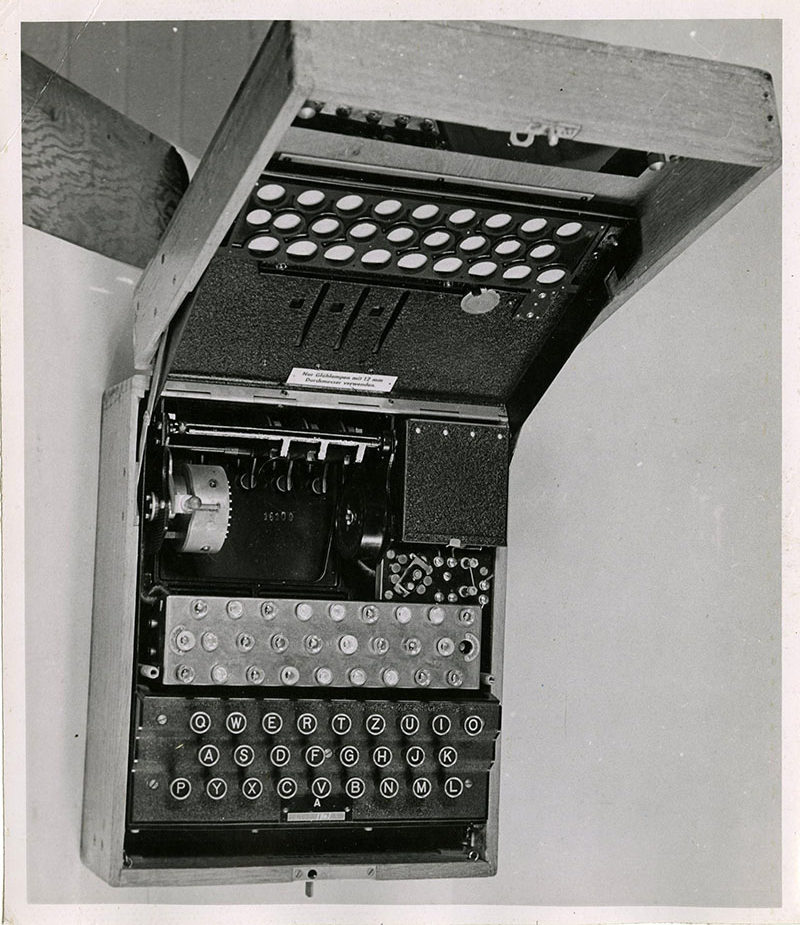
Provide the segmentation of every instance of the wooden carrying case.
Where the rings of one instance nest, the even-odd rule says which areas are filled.
[[[196,884],[359,877],[381,879],[493,875],[497,864],[508,467],[519,428],[578,342],[780,163],[780,140],[771,77],[761,71],[480,23],[274,23],[134,294],[136,376],[109,390],[104,398],[82,851],[85,864],[112,885]],[[382,711],[390,726],[411,712],[424,728],[417,753],[411,727],[346,741],[329,728],[338,709],[357,726]],[[267,761],[276,744],[293,753],[296,793],[276,797],[282,766]],[[346,743],[357,749],[367,792],[351,797],[341,751]],[[238,762],[231,710],[256,734]],[[419,635],[426,676],[408,648],[408,625]],[[450,710],[448,740],[429,728],[435,714]],[[384,792],[383,740],[398,792]],[[279,713],[286,740],[276,739],[264,712]],[[361,653],[365,680],[351,681],[354,651]],[[283,634],[296,664],[268,644]],[[300,727],[312,713],[319,743]],[[246,800],[242,789],[252,777],[259,799]]]

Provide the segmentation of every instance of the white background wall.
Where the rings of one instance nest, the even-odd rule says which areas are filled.
[[[488,881],[319,884],[318,901],[602,905],[775,905],[780,903],[780,177],[774,175],[582,344],[527,423],[512,466],[499,875]],[[36,903],[283,903],[300,901],[296,885],[114,891],[81,866],[78,854],[90,625],[100,401],[102,390],[131,371],[130,293],[138,272],[25,228],[26,625],[27,675],[28,897]],[[51,65],[63,61],[69,77],[180,146],[200,155],[253,52],[263,26],[95,24],[77,38],[67,27],[28,26],[22,47]],[[780,26],[773,21],[540,23],[550,31],[753,65],[780,75]]]

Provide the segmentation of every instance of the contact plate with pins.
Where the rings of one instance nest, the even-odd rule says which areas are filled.
[[[387,688],[476,689],[479,685],[481,607],[473,605],[401,603],[394,605],[369,601],[337,601],[169,596],[166,600],[163,676],[165,685],[289,686]]]

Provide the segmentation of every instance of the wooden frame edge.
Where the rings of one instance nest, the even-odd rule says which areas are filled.
[[[147,266],[134,291],[135,320],[134,359],[137,369],[145,369],[150,365],[160,337],[186,297],[195,286],[259,175],[269,160],[310,89],[298,83],[293,57],[293,31],[289,22],[278,21],[273,24],[205,154],[161,241],[157,251]]]

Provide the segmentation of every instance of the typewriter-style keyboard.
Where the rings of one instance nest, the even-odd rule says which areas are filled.
[[[140,695],[132,776],[131,823],[320,823],[477,818],[486,815],[489,771],[494,759],[495,739],[499,731],[500,707],[495,699],[427,700],[374,700],[298,698],[225,698]]]

